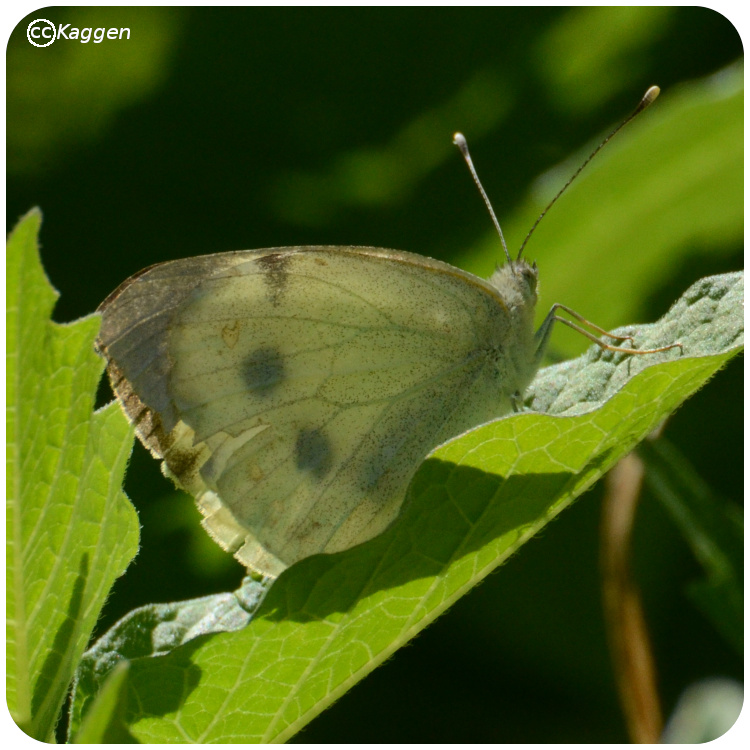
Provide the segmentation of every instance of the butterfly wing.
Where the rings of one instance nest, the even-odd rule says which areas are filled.
[[[209,533],[249,568],[273,577],[294,562],[312,554],[344,550],[379,534],[397,515],[411,477],[424,456],[441,441],[510,410],[510,396],[524,386],[505,350],[514,335],[506,306],[489,284],[448,265],[406,253],[369,248],[309,247],[227,253],[159,264],[131,279],[105,301],[99,348],[108,358],[111,383],[144,444],[165,461],[171,475],[195,496]]]

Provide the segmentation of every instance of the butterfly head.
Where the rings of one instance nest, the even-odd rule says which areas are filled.
[[[497,289],[505,304],[511,309],[520,307],[533,309],[537,301],[538,271],[536,263],[531,263],[521,258],[497,268],[489,280],[490,284]]]

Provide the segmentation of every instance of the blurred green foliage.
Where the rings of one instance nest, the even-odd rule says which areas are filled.
[[[7,84],[8,128],[7,133],[8,167],[11,174],[31,174],[60,164],[70,149],[104,137],[107,129],[121,111],[136,102],[145,99],[163,84],[169,69],[169,61],[179,33],[180,16],[165,8],[79,8],[43,10],[51,22],[77,28],[134,28],[130,39],[114,41],[106,39],[98,43],[91,38],[85,43],[59,39],[47,48],[39,49],[24,41],[14,45],[8,57]],[[15,36],[20,30],[25,35],[28,19],[17,26]],[[40,10],[28,18],[42,16]]]
[[[24,33],[37,12],[20,22],[8,41],[8,223],[38,204],[43,208],[42,261],[62,296],[55,319],[67,321],[90,312],[121,281],[144,266],[167,259],[234,249],[301,244],[375,245],[420,252],[486,273],[501,254],[479,198],[451,141],[453,130],[463,130],[512,248],[517,248],[546,197],[574,169],[566,166],[540,188],[534,180],[573,154],[583,153],[632,108],[649,84],[661,85],[663,97],[630,128],[653,127],[654,143],[641,163],[616,168],[609,186],[604,185],[608,166],[629,149],[626,130],[542,224],[527,251],[540,262],[543,307],[560,300],[606,326],[656,319],[683,290],[701,276],[742,267],[740,224],[742,132],[735,110],[742,94],[715,75],[742,58],[741,39],[729,20],[707,8],[536,8],[51,8],[43,11],[52,22],[131,27],[132,40],[94,44],[59,40],[46,49],[31,48]],[[609,664],[600,608],[597,564],[599,495],[596,490],[578,502],[504,567],[298,736],[307,742],[614,742],[626,740]],[[100,624],[102,630],[135,606],[235,588],[243,572],[204,536],[190,501],[177,499],[152,458],[137,450],[125,485],[143,522],[142,552],[116,587]],[[639,513],[634,558],[652,631],[667,714],[685,685],[718,673],[741,679],[742,663],[683,593],[700,569],[662,507],[647,494]],[[713,490],[737,503],[742,496],[742,363],[737,361],[684,407],[667,426],[667,433]],[[628,221],[641,178],[645,196],[669,195],[674,204],[642,204],[634,223]],[[685,215],[698,217],[676,244],[665,242]],[[608,228],[625,241],[618,252],[599,241]],[[727,212],[717,219],[710,211],[718,195]],[[695,106],[693,119],[676,117],[681,107]]]

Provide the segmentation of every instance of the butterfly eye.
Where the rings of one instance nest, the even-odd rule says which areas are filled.
[[[538,272],[535,264],[532,266],[527,266],[523,267],[521,273],[528,286],[530,292],[533,293],[536,291],[538,279]]]

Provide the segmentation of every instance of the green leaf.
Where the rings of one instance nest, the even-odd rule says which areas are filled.
[[[744,271],[701,279],[693,285],[658,323],[620,328],[612,333],[634,334],[634,347],[642,349],[657,348],[679,342],[682,348],[682,356],[675,348],[657,355],[632,356],[608,352],[593,346],[583,357],[544,369],[529,388],[527,402],[536,411],[569,415],[586,411],[613,395],[633,376],[660,360],[672,362],[677,372],[693,373],[700,368],[692,360],[721,352],[734,351],[743,345]],[[649,392],[641,391],[642,397],[659,398],[662,389],[657,376],[656,387]],[[665,417],[674,407],[664,412]]]
[[[19,222],[7,244],[7,504],[6,519],[7,573],[7,699],[12,716],[25,732],[40,741],[51,741],[72,677],[114,580],[122,573],[137,551],[138,529],[136,513],[121,491],[122,478],[132,445],[132,433],[116,403],[92,415],[94,399],[104,365],[92,348],[100,324],[96,315],[65,326],[49,320],[57,295],[45,277],[39,258],[37,239],[42,214],[34,209]]]
[[[415,475],[402,515],[382,536],[347,552],[304,559],[280,576],[250,624],[239,631],[201,635],[164,655],[132,658],[127,718],[132,734],[142,742],[280,742],[290,737],[399,648],[508,557],[633,447],[742,348],[742,273],[706,279],[693,286],[660,323],[637,330],[636,342],[640,347],[681,341],[682,349],[638,357],[594,350],[575,362],[541,372],[529,400],[536,409],[543,405],[549,413],[524,412],[494,421],[453,440],[434,451]]]
[[[165,654],[201,635],[239,630],[246,626],[265,595],[266,586],[246,577],[238,592],[217,594],[180,602],[149,605],[135,609],[117,623],[84,654],[77,673],[71,708],[69,733],[81,743],[80,735],[91,720],[92,713],[97,711],[101,698],[101,692],[107,689],[113,669],[134,659]]]
[[[91,706],[73,741],[74,744],[133,743],[134,739],[127,729],[125,721],[127,678],[129,667],[128,661],[122,661],[109,671],[106,679]]]
[[[666,509],[690,546],[704,571],[704,577],[690,584],[688,594],[739,655],[743,654],[744,644],[743,548],[744,534],[742,511],[738,506],[716,496],[677,449],[662,437],[656,441],[645,441],[639,450],[646,463],[646,480]]]

